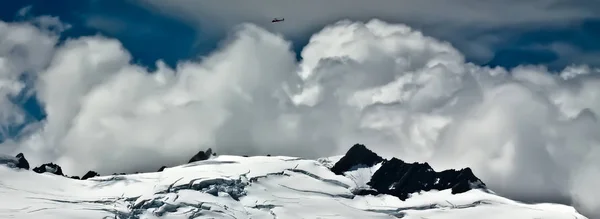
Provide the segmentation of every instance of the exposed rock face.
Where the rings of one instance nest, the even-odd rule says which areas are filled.
[[[454,170],[447,170],[438,173],[432,169],[428,163],[406,163],[396,158],[392,158],[383,162],[382,166],[374,173],[371,179],[367,184],[379,192],[395,196],[403,200],[407,199],[409,194],[416,192],[423,191],[452,189],[453,194],[465,192],[471,189],[471,185],[484,187],[485,185],[472,172],[470,168],[463,169],[458,171]]]
[[[3,160],[1,155],[0,158],[0,164],[5,163],[9,166],[13,168],[17,168],[29,170],[30,166],[23,153],[19,153],[14,157],[5,157]],[[52,163],[47,163],[40,166],[33,168],[33,171],[37,173],[46,173],[46,172],[61,176],[62,176],[74,179],[80,179],[80,176],[68,176],[63,173],[62,169],[59,165]],[[99,176],[99,174],[93,171],[89,171],[88,173],[81,178],[85,179],[97,176]]]
[[[166,167],[167,166],[163,166],[160,168],[159,169],[157,172],[162,172]]]
[[[97,172],[93,171],[88,171],[85,175],[80,178],[83,180],[85,180],[93,177],[100,176]]]
[[[18,158],[17,168],[19,168],[29,170],[30,166],[28,161],[26,160],[24,154],[22,153],[20,153],[16,155],[17,160]]]
[[[47,163],[33,169],[34,172],[39,173],[43,173],[47,172],[52,173],[56,175],[64,176],[62,169],[59,165],[52,163]]]
[[[452,194],[462,193],[474,189],[486,189],[486,185],[481,180],[475,176],[470,168],[458,170],[451,169],[440,172],[435,172],[428,163],[408,163],[396,158],[385,160],[362,145],[357,144],[350,149],[343,158],[338,161],[331,169],[335,173],[340,175],[347,171],[352,170],[358,167],[371,167],[378,163],[382,162],[381,166],[372,176],[367,184],[374,190],[363,190],[357,191],[356,195],[367,195],[386,194],[395,196],[402,200],[406,200],[410,194],[423,191],[452,189]]]
[[[343,173],[359,167],[370,167],[380,162],[384,161],[384,159],[368,149],[364,145],[360,144],[354,144],[347,152],[331,169],[334,173],[338,175],[342,175]]]
[[[212,154],[213,153],[211,148],[209,148],[205,151],[207,152],[201,151],[200,151],[190,159],[188,163],[192,163],[193,162],[205,160],[209,159]]]

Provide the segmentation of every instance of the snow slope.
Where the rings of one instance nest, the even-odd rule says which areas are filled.
[[[166,169],[162,172],[97,177],[86,180],[76,180],[47,173],[42,174],[0,165],[0,218],[28,218],[59,219],[92,218],[102,219],[115,218],[163,218],[167,219],[192,218],[278,218],[407,218],[449,219],[456,218],[491,218],[532,219],[536,218],[559,219],[584,219],[572,207],[554,204],[542,204],[532,205],[519,203],[496,195],[475,190],[452,196],[449,190],[428,192],[417,194],[405,201],[389,195],[369,196],[355,196],[350,192],[353,188],[362,186],[369,181],[367,173],[375,170],[359,170],[346,177],[334,174],[328,168],[336,161],[331,159],[308,160],[292,157],[253,157],[219,156],[209,160],[201,161]]]

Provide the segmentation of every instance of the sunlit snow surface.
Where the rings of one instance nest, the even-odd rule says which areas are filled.
[[[392,196],[354,196],[351,192],[353,188],[366,186],[370,170],[358,170],[347,177],[335,175],[327,169],[335,160],[306,160],[290,157],[252,157],[221,156],[208,160],[166,169],[162,172],[117,176],[104,176],[81,181],[48,174],[38,174],[31,171],[13,169],[0,165],[0,218],[29,218],[58,219],[89,218],[164,218],[168,219],[189,218],[340,218],[445,218],[512,218],[548,218],[585,218],[569,206],[550,204],[529,205],[519,203],[494,195],[475,190],[463,194],[451,195],[449,190],[416,194],[404,202]]]

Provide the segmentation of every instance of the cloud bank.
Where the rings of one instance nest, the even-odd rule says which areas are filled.
[[[467,27],[480,27],[491,28],[536,25],[546,25],[553,26],[566,24],[573,21],[589,18],[599,18],[600,5],[585,1],[543,0],[538,1],[496,0],[483,1],[469,0],[441,1],[433,0],[376,0],[368,2],[357,0],[330,0],[325,2],[316,0],[295,1],[291,0],[273,1],[265,0],[243,1],[201,1],[179,0],[166,1],[156,0],[135,0],[136,3],[152,8],[156,11],[179,17],[192,23],[208,28],[228,28],[241,22],[254,22],[267,25],[273,17],[286,17],[286,25],[276,25],[277,30],[290,33],[310,31],[314,28],[345,18],[351,18],[355,20],[366,20],[372,18],[374,14],[387,20],[400,21],[413,25],[424,26],[439,26],[448,28]]]
[[[302,60],[297,62],[290,43],[284,37],[252,24],[238,25],[218,50],[204,57],[182,61],[173,69],[159,61],[154,72],[132,63],[132,57],[117,40],[99,36],[80,37],[57,45],[56,34],[24,23],[0,23],[1,90],[3,98],[23,91],[17,76],[24,71],[34,74],[37,97],[43,105],[48,117],[30,135],[3,143],[3,152],[24,152],[34,163],[55,162],[63,166],[67,173],[77,174],[93,169],[103,173],[155,170],[162,165],[181,164],[198,151],[210,147],[220,154],[256,155],[277,154],[314,158],[344,153],[351,144],[361,142],[387,157],[395,156],[408,161],[430,162],[435,169],[470,167],[494,190],[503,195],[522,200],[547,200],[551,198],[570,198],[582,212],[600,212],[599,192],[592,188],[600,182],[600,137],[597,117],[600,110],[600,71],[584,66],[572,66],[560,72],[549,72],[542,66],[521,66],[510,71],[500,68],[489,68],[466,63],[463,55],[450,44],[427,36],[404,25],[372,20],[366,23],[342,21],[330,25],[313,35],[301,54]],[[3,99],[2,124],[14,122],[22,112]]]
[[[511,0],[454,0],[450,1],[428,0],[374,0],[370,1],[352,0],[305,0],[301,1],[287,0],[272,1],[268,0],[234,1],[230,0],[208,1],[174,0],[167,1],[157,0],[135,0],[134,2],[155,12],[177,18],[197,28],[203,35],[212,34],[220,34],[241,23],[248,22],[255,23],[272,32],[283,33],[287,38],[303,40],[326,25],[344,19],[365,22],[373,18],[383,19],[389,22],[402,23],[423,31],[429,35],[451,42],[471,59],[480,63],[486,63],[494,58],[495,51],[520,34],[526,32],[557,29],[576,26],[585,20],[600,19],[600,4],[587,0],[539,0],[533,1]],[[273,24],[269,23],[273,17],[286,17],[285,23]]]

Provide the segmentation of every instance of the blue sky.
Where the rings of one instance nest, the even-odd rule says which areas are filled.
[[[30,12],[32,16],[47,15],[57,16],[63,21],[72,25],[72,29],[64,33],[64,37],[75,37],[95,34],[99,33],[111,37],[118,38],[135,57],[135,61],[150,66],[154,65],[155,60],[162,59],[172,65],[179,59],[190,57],[197,53],[207,51],[195,51],[193,45],[196,33],[193,29],[178,21],[162,16],[158,16],[145,9],[124,1],[97,1],[65,0],[60,1],[61,4],[55,4],[59,1],[27,0],[29,1],[12,1],[0,9],[0,18],[5,21],[18,20],[17,11],[25,7],[32,6]],[[152,49],[147,49],[148,45],[152,45]],[[207,46],[206,50],[211,50]]]
[[[600,36],[600,20],[596,19],[589,19],[573,25],[557,29],[535,29],[520,33],[507,38],[505,43],[495,48],[495,58],[486,64],[508,67],[512,67],[522,64],[542,64],[549,65],[556,70],[561,69],[571,63],[565,63],[553,64],[553,62],[562,58],[567,59],[570,57],[561,57],[561,55],[566,55],[547,49],[530,48],[537,44],[548,45],[555,43],[562,43],[573,47],[581,51],[582,54],[593,53],[598,53],[600,50],[600,43],[598,39]],[[595,62],[587,63],[569,59],[572,63],[581,64],[588,64],[597,66],[599,64],[600,56]],[[510,34],[510,31],[504,31],[500,30],[498,34]]]
[[[7,21],[15,21],[25,19],[17,15],[19,10],[31,6],[28,16],[50,15],[57,16],[63,21],[73,26],[63,34],[63,39],[87,35],[101,34],[119,39],[132,54],[135,62],[152,68],[158,59],[164,60],[168,65],[175,66],[178,60],[188,59],[204,55],[214,50],[223,34],[205,34],[202,29],[181,19],[143,7],[132,1],[108,1],[74,0],[49,1],[39,0],[22,0],[5,2],[0,9],[0,19]],[[474,43],[483,36],[495,39],[493,44],[488,45],[492,55],[488,58],[479,57],[477,53],[465,52],[467,59],[481,65],[500,66],[509,68],[524,64],[545,64],[552,70],[559,70],[572,63],[599,66],[600,58],[596,56],[600,51],[600,19],[583,19],[566,25],[549,28],[541,28],[533,26],[525,27],[488,29],[472,33]],[[34,95],[14,98],[37,120],[43,120],[44,112],[36,101]],[[468,47],[468,39],[463,39],[459,42],[433,32],[429,33],[438,38],[450,41],[459,49]],[[306,34],[294,38],[295,51],[299,52],[310,36]],[[11,127],[11,135],[16,135],[22,127]],[[551,45],[563,45],[556,50]]]

